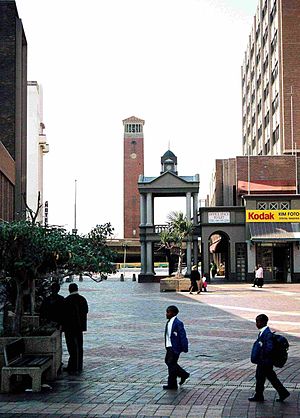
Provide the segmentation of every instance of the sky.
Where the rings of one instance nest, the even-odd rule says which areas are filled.
[[[28,44],[28,80],[36,81],[43,86],[45,131],[50,148],[44,159],[44,199],[49,201],[49,224],[65,226],[69,230],[74,227],[75,179],[77,186],[77,227],[80,233],[85,234],[98,224],[110,222],[114,228],[116,238],[123,238],[123,120],[133,115],[145,120],[144,130],[145,176],[158,176],[160,172],[160,158],[169,147],[178,157],[178,175],[200,175],[199,198],[206,198],[216,159],[234,157],[242,154],[241,113],[241,67],[258,1],[256,0],[16,0],[19,16],[22,20]],[[155,199],[155,223],[164,223],[170,210],[184,210],[184,199]]]

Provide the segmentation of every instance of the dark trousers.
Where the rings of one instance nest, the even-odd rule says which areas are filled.
[[[171,387],[177,387],[177,377],[186,377],[188,374],[183,368],[178,365],[179,354],[175,353],[172,348],[173,347],[167,347],[166,350],[165,362],[168,368],[168,386]]]
[[[282,384],[278,378],[274,370],[273,371],[273,366],[257,365],[256,374],[256,393],[257,397],[263,397],[264,387],[264,386],[266,379],[268,379],[272,385],[277,391],[279,395],[280,396],[284,396],[287,392],[287,390]]]
[[[197,281],[193,280],[192,279],[189,289],[190,292],[195,291],[197,292],[199,290],[198,287]]]
[[[73,333],[65,332],[65,338],[68,351],[69,355],[68,366],[68,370],[71,372],[81,372],[83,368],[83,333],[84,332],[80,331],[76,333]]]

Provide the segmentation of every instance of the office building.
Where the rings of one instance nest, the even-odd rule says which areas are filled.
[[[242,145],[243,155],[273,155],[292,154],[300,149],[300,4],[299,0],[259,0],[241,70],[242,84],[242,135],[243,141]]]

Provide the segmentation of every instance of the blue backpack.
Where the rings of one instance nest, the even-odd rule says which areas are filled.
[[[281,368],[286,364],[288,357],[289,344],[287,339],[283,336],[275,333],[273,333],[273,344],[272,361],[274,366],[277,367]]]

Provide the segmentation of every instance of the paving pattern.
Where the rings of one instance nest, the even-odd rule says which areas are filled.
[[[84,337],[84,371],[81,376],[71,377],[65,373],[51,385],[53,389],[43,389],[42,393],[21,392],[7,395],[0,395],[0,416],[19,417],[146,417],[210,418],[219,417],[300,417],[300,284],[270,284],[261,289],[253,288],[248,284],[210,284],[207,294],[191,295],[187,293],[160,293],[158,284],[140,284],[129,279],[121,283],[116,277],[100,283],[96,283],[87,278],[79,285],[80,291],[89,301],[88,331]],[[283,369],[278,369],[279,377],[292,394],[284,404],[275,403],[276,393],[268,384],[265,391],[265,403],[248,403],[248,397],[252,395],[255,383],[255,366],[250,363],[249,357],[252,345],[257,335],[254,317],[263,312],[269,316],[271,328],[287,335],[291,346],[288,363]],[[166,306],[176,304],[180,310],[179,317],[184,321],[190,344],[189,353],[181,355],[180,362],[191,374],[190,380],[181,388],[176,391],[164,391],[161,386],[166,383],[167,369],[164,363],[164,331]],[[62,287],[62,294],[67,294],[67,283]],[[68,362],[65,348],[63,363]]]

